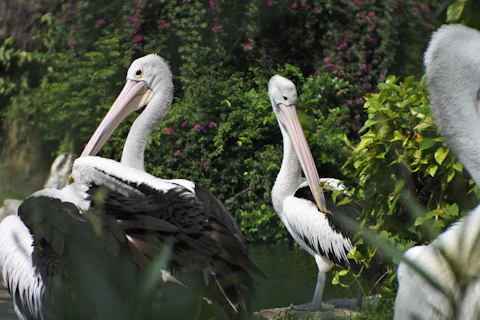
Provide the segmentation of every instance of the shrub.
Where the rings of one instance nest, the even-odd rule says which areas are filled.
[[[361,193],[361,197],[369,199],[368,208],[364,211],[363,222],[372,217],[377,222],[371,229],[378,231],[383,238],[397,245],[399,250],[404,251],[416,244],[428,244],[446,227],[457,220],[476,205],[480,197],[480,192],[466,171],[449,149],[437,132],[432,112],[430,108],[427,90],[424,80],[415,81],[413,77],[407,77],[402,83],[398,77],[390,76],[385,83],[378,84],[379,92],[375,94],[367,94],[365,108],[368,114],[368,119],[361,130],[365,132],[346,165],[353,164]]]

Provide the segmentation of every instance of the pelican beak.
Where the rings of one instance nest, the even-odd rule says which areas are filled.
[[[147,105],[153,95],[153,91],[148,87],[144,81],[127,80],[126,84],[110,109],[90,139],[80,157],[87,156],[92,156],[97,154],[119,124],[131,113]]]
[[[295,105],[293,104],[288,106],[281,103],[277,105],[279,111],[277,114],[278,119],[286,128],[290,136],[304,173],[306,177],[318,208],[322,213],[328,213],[323,191],[320,185],[320,179],[309,147],[297,114]]]

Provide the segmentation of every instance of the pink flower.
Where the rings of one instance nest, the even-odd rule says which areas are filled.
[[[96,21],[96,25],[102,25],[106,24],[105,20],[101,19],[100,19]]]
[[[373,12],[369,12],[368,15],[370,17],[372,17],[376,14]]]
[[[174,156],[177,156],[180,152],[180,150],[176,150],[174,153]]]
[[[76,32],[76,29],[75,28],[71,28],[71,32],[74,33]]]
[[[72,41],[68,41],[67,44],[70,48],[72,51],[74,48],[74,43]]]
[[[165,22],[164,24],[163,22],[163,27],[167,27],[171,25],[171,22]]]
[[[219,30],[223,28],[222,26],[216,26],[211,29],[213,33],[214,32],[215,33]]]
[[[296,2],[294,2],[291,7],[294,9],[296,9],[298,5]]]
[[[171,161],[173,159],[172,156],[170,156],[167,158]]]
[[[208,125],[209,128],[211,128],[217,125],[216,124],[215,122],[209,122]]]
[[[197,131],[204,130],[204,129],[200,124],[196,124],[194,127],[195,130]]]
[[[273,5],[273,1],[272,0],[268,0],[267,3],[268,6],[272,6]]]
[[[325,63],[329,63],[330,59],[331,58],[326,57],[328,58],[326,58],[323,60]]]
[[[210,0],[209,2],[212,7],[216,5],[218,2],[218,0]]]
[[[185,0],[186,3],[191,3],[191,0]]]
[[[205,168],[209,165],[209,162],[207,161],[206,160],[203,164]]]
[[[83,55],[84,54],[84,50],[80,50],[79,53],[79,55]]]
[[[174,130],[172,128],[168,128],[168,126],[165,130],[166,134],[171,135],[173,132],[174,134]]]
[[[137,44],[141,42],[143,38],[143,35],[136,35],[134,40],[134,44]]]
[[[247,44],[246,43],[245,48],[246,50],[250,51],[254,48],[253,47]]]
[[[249,41],[251,44],[254,40],[253,39],[249,39]]]
[[[188,123],[188,120],[186,120],[181,123],[181,127],[185,127]]]
[[[184,142],[182,141],[184,140],[180,139],[177,141],[181,144]]]

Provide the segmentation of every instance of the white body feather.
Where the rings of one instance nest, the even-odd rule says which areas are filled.
[[[0,271],[3,278],[3,283],[9,290],[13,294],[15,311],[17,315],[20,319],[26,319],[16,304],[21,304],[28,308],[30,313],[39,319],[43,319],[41,300],[44,290],[43,282],[37,273],[33,265],[32,257],[33,249],[33,238],[30,232],[18,216],[8,216],[0,224]],[[18,291],[20,301],[15,301],[16,297],[14,293]]]
[[[480,207],[477,207],[474,211],[452,226],[428,246],[420,246],[409,249],[404,256],[425,273],[441,287],[441,291],[434,287],[421,275],[404,262],[400,264],[398,271],[399,290],[397,294],[395,305],[395,319],[419,319],[423,320],[446,319],[477,319],[480,315],[480,281],[477,277],[480,273],[480,252],[477,248],[480,229]],[[454,314],[454,303],[457,309],[457,314]],[[444,293],[451,295],[451,301]],[[462,285],[465,291],[461,291]]]

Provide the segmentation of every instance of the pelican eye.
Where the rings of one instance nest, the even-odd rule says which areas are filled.
[[[286,101],[288,101],[288,97],[285,95],[283,95],[282,98]]]
[[[138,69],[135,73],[135,78],[141,78],[143,75],[143,69]]]

